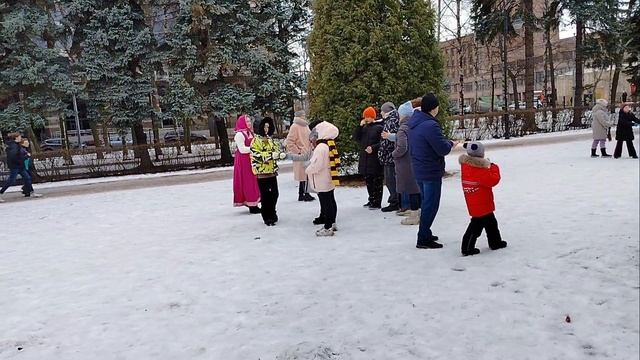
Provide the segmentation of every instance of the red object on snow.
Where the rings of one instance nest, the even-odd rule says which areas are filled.
[[[630,84],[631,96],[635,96],[637,92],[637,85],[634,83],[632,83]]]

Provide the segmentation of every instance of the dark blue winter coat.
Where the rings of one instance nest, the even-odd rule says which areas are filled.
[[[443,177],[445,168],[445,161],[444,156],[450,153],[453,143],[444,137],[440,124],[432,115],[419,111],[415,111],[408,123],[409,129],[409,136],[408,136],[411,160],[416,180],[421,181],[429,181],[438,180]]]
[[[7,158],[7,164],[10,169],[21,169],[24,165],[24,156],[21,150],[22,147],[14,141],[8,141],[6,150]]]

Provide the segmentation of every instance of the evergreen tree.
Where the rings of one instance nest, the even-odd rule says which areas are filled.
[[[201,0],[180,0],[176,20],[167,39],[169,51],[166,59],[170,76],[183,78],[203,104],[205,114],[215,119],[217,131],[221,138],[223,161],[230,161],[231,154],[226,137],[225,118],[231,114],[260,110],[283,114],[289,111],[295,77],[289,66],[293,54],[289,50],[288,39],[293,39],[303,30],[304,14],[307,1],[292,1],[278,2],[235,0],[222,0],[214,2]]]
[[[118,0],[120,1],[83,0],[83,10],[92,13],[84,32],[84,38],[82,52],[79,63],[83,77],[86,81],[89,98],[101,104],[110,116],[112,125],[120,129],[132,129],[135,145],[143,145],[147,144],[142,125],[143,119],[152,117],[152,110],[149,97],[152,91],[153,70],[156,62],[155,43],[151,30],[146,26],[142,9],[136,1]],[[141,162],[140,166],[145,170],[153,167],[148,151],[137,146],[135,153]]]
[[[604,0],[599,3],[599,10],[596,16],[591,16],[592,20],[589,26],[590,32],[584,43],[584,55],[587,60],[586,62],[589,67],[605,70],[612,68],[614,72],[611,84],[609,97],[611,112],[614,113],[616,106],[615,102],[617,95],[617,90],[621,71],[623,70],[623,64],[625,53],[627,49],[625,38],[634,41],[629,38],[629,34],[634,34],[630,28],[633,24],[629,22],[632,16],[635,1]],[[631,36],[637,38],[637,32],[636,34]]]
[[[184,130],[184,135],[186,151],[191,153],[191,124],[194,118],[202,113],[201,98],[197,96],[194,88],[190,86],[182,76],[178,75],[170,76],[167,92],[162,98],[160,106],[164,109],[161,114],[161,118],[173,120],[175,126],[181,126]],[[178,153],[180,153],[180,144],[178,141]]]
[[[311,71],[308,89],[311,103],[311,112],[313,117],[334,122],[341,130],[340,147],[348,153],[356,154],[356,144],[350,139],[350,135],[361,119],[362,110],[370,105],[379,106],[388,100],[397,104],[434,91],[441,98],[441,110],[447,109],[446,96],[443,90],[444,79],[443,62],[435,32],[435,14],[429,3],[421,0],[392,1],[370,0],[359,1],[349,0],[316,0],[313,5],[314,20],[309,42]]]
[[[0,131],[26,131],[34,147],[38,150],[38,142],[34,130],[44,126],[45,116],[60,113],[66,106],[65,101],[72,86],[68,74],[68,62],[61,56],[57,44],[62,29],[54,20],[54,1],[19,1],[11,0],[0,3],[0,96],[8,100],[7,106],[0,110]]]
[[[623,41],[627,55],[624,61],[626,63],[624,73],[629,76],[628,81],[636,85],[636,88],[640,86],[640,36],[637,35],[640,34],[640,2],[632,0],[629,3],[631,16],[625,24],[624,36]],[[636,92],[634,101],[638,102],[638,95]]]

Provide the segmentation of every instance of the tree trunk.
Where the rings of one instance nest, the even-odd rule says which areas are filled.
[[[132,133],[134,141],[134,150],[135,158],[140,159],[140,168],[144,173],[148,172],[153,169],[153,164],[150,157],[148,149],[145,145],[147,145],[146,136],[141,122],[136,122],[132,127]],[[123,142],[126,142],[126,138]]]
[[[63,158],[65,161],[65,165],[73,165],[73,159],[70,153],[69,144],[69,140],[66,125],[66,117],[62,114],[60,114],[59,119],[62,134],[61,134],[63,141]]]
[[[89,122],[94,142],[94,145],[96,149],[96,155],[97,159],[104,159],[104,155],[102,149],[103,147],[101,143],[100,138],[98,131],[97,124],[93,121]]]
[[[493,65],[491,68],[491,82],[492,86],[491,93],[491,107],[489,110],[489,112],[493,112],[495,108],[495,88],[496,80],[494,74]]]
[[[488,45],[487,46],[487,51],[490,69],[491,85],[492,83],[491,94],[491,99],[489,112],[493,112],[495,108],[495,86],[496,82],[493,63],[493,58]]]
[[[508,73],[510,80],[511,78],[513,91],[514,99],[514,105],[515,109],[519,109],[518,90],[517,82],[517,78],[514,73],[510,70],[509,69]]]
[[[554,55],[553,48],[551,40],[551,23],[548,18],[545,25],[546,50],[548,71],[548,75],[550,82],[551,89],[551,93],[550,98],[548,98],[547,102],[552,109],[552,119],[551,130],[553,130],[557,119],[557,111],[553,110],[557,107],[557,91],[555,81],[555,72]],[[548,0],[545,0],[545,10],[548,11],[549,5]],[[545,84],[545,96],[547,96],[546,91],[546,81]]]
[[[159,160],[159,156],[162,155],[162,148],[160,143],[159,126],[159,121],[158,116],[154,113],[152,116],[152,124],[153,138],[154,136],[153,142],[154,146],[155,158],[157,160]]]
[[[191,139],[191,126],[192,120],[191,118],[187,118],[183,123],[184,135],[185,149],[187,153],[192,154]]]
[[[610,110],[612,114],[615,113],[616,105],[616,100],[618,84],[620,76],[621,68],[622,67],[617,65],[616,63],[613,78],[611,82],[610,97]]]
[[[571,126],[582,126],[583,100],[584,87],[583,80],[584,71],[583,66],[583,46],[584,24],[581,18],[576,18],[576,35],[575,39],[576,43],[575,60],[575,86],[573,106],[574,106],[574,118]]]
[[[27,130],[27,136],[29,140],[31,148],[33,153],[39,153],[40,151],[40,147],[38,138],[35,133],[32,126],[30,125],[29,125],[26,130]]]
[[[525,57],[525,90],[524,92],[526,108],[529,109],[534,109],[534,98],[533,100],[535,83],[534,78],[535,69],[534,58],[535,57],[534,50],[534,25],[528,17],[526,17],[524,25],[524,35]],[[522,3],[526,16],[533,16],[533,0],[523,0]]]
[[[103,120],[101,125],[102,127],[102,133],[103,143],[107,153],[111,153],[111,147],[109,134],[107,121]]]
[[[181,143],[177,126],[177,124],[175,118],[173,122],[174,124],[173,129],[177,139],[176,144],[177,156],[179,156],[182,154]]]
[[[458,58],[459,84],[460,88],[459,95],[459,107],[460,115],[464,117],[464,75],[463,52],[462,44],[461,23],[461,0],[456,0],[456,14],[457,30]],[[463,129],[464,127],[464,118],[461,118],[458,128]]]
[[[233,158],[231,154],[225,121],[225,119],[217,117],[215,119],[216,128],[220,143],[221,159],[223,163],[228,165],[233,163]]]

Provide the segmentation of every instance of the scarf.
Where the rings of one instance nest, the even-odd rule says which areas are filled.
[[[337,149],[336,142],[332,139],[326,140],[318,140],[319,143],[324,143],[328,145],[329,149],[330,169],[331,169],[332,183],[336,186],[340,185],[338,168],[341,164],[339,153]]]

